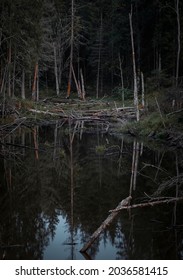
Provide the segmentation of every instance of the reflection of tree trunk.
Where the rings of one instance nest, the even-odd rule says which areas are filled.
[[[159,162],[156,174],[155,173],[154,181],[156,181],[158,175],[162,162],[162,161],[164,157],[165,152],[164,151]]]
[[[136,139],[135,139],[133,144],[133,148],[132,165],[131,175],[130,188],[130,195],[129,193],[130,197],[132,194],[132,190],[135,190],[136,189],[136,185],[137,171],[138,166],[139,152],[139,141],[138,143]]]
[[[74,259],[74,172],[73,155],[73,147],[74,133],[74,131],[72,136],[71,134],[71,122],[69,117],[69,133],[70,151],[70,190],[71,208],[71,258]]]
[[[35,157],[37,161],[39,159],[38,148],[38,127],[34,127],[36,128],[33,128],[33,136],[35,151]]]
[[[178,197],[179,187],[179,174],[178,159],[178,155],[176,152],[176,171],[178,180],[176,180],[176,186],[175,197],[177,198]],[[174,225],[176,225],[176,216],[177,202],[175,202],[174,213]]]
[[[25,146],[25,133],[24,129],[21,129],[21,145],[24,146]],[[23,156],[25,156],[25,148],[22,149]]]
[[[57,142],[58,128],[58,119],[56,122],[54,133],[54,148],[53,155],[53,159],[55,162],[57,151]]]
[[[175,201],[174,208],[174,224],[173,222],[175,230],[174,232],[175,234],[175,250],[176,256],[178,255],[177,252],[178,252],[177,239],[177,231],[176,227],[177,221],[177,201]],[[179,178],[179,173],[178,160],[178,155],[176,152],[176,170],[177,178]],[[176,183],[175,198],[178,198],[179,188],[179,179],[178,179]]]
[[[121,142],[120,155],[119,161],[118,172],[118,177],[120,174],[121,166],[123,154],[121,153],[123,153],[123,149],[124,141],[123,136]]]
[[[130,227],[129,240],[128,245],[130,248],[129,247],[129,252],[133,252],[134,250],[134,215],[131,215],[130,217],[131,222]],[[129,213],[131,214],[131,212]],[[133,253],[132,254],[133,256]]]

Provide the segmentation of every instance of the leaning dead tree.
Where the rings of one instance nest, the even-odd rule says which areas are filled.
[[[109,226],[120,211],[126,209],[126,210],[131,209],[147,207],[154,206],[162,204],[167,204],[176,202],[181,201],[183,200],[183,197],[170,198],[166,199],[159,199],[151,201],[151,200],[145,203],[141,203],[132,205],[130,207],[130,202],[132,198],[131,196],[130,196],[125,199],[121,201],[115,209],[109,211],[110,213],[108,217],[106,219],[100,226],[92,235],[89,240],[83,247],[80,251],[81,253],[85,253],[88,249],[105,229]]]
[[[134,39],[133,32],[132,15],[132,6],[131,8],[131,13],[129,13],[130,30],[131,37],[132,53],[133,69],[134,85],[134,105],[136,109],[136,118],[138,122],[139,120],[139,113],[138,94],[137,81],[136,64],[135,56]]]
[[[116,211],[110,214],[107,218],[100,226],[92,235],[89,240],[80,251],[82,253],[84,253],[93,243],[96,240],[103,230],[105,230],[107,226],[109,226],[114,219],[118,214],[118,210],[122,208],[121,207],[129,205],[130,201],[133,198],[130,196],[125,199],[121,201],[115,209]]]

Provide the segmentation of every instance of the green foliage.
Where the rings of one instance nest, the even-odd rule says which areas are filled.
[[[121,99],[123,99],[123,93],[124,95],[124,100],[131,99],[133,98],[133,91],[130,89],[126,88],[122,89],[121,87],[115,87],[112,92],[115,98],[116,95],[119,99],[123,100]]]
[[[95,147],[95,150],[97,154],[102,155],[105,153],[106,147],[105,145],[99,145]]]

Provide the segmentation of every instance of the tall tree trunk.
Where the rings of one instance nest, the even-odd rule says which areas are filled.
[[[81,89],[79,85],[79,78],[77,83],[77,81],[75,73],[73,67],[72,68],[72,72],[75,83],[77,89],[78,95],[78,97],[82,98],[82,94]]]
[[[73,59],[73,55],[74,39],[74,0],[71,0],[71,29],[70,46],[70,58],[69,75],[68,82],[67,93],[67,97],[69,97],[70,96],[71,88],[72,75]]]
[[[181,44],[180,39],[180,21],[179,6],[179,0],[176,0],[176,7],[177,23],[177,45],[178,43],[177,50],[177,54],[176,69],[176,87],[178,87],[179,70],[180,52],[180,42]]]
[[[139,115],[138,100],[138,96],[137,81],[136,64],[135,57],[134,40],[133,36],[133,32],[132,17],[132,7],[131,9],[131,13],[129,15],[130,29],[131,37],[132,53],[133,68],[134,84],[134,105],[136,109],[136,118],[138,122],[139,120]]]
[[[39,64],[37,67],[37,75],[36,88],[36,101],[39,101]]]
[[[142,96],[142,106],[144,109],[145,103],[145,99],[144,92],[145,94],[144,83],[144,76],[142,71],[141,73],[141,82]]]
[[[35,101],[36,99],[36,92],[37,86],[36,85],[37,81],[38,67],[38,63],[36,63],[34,72],[34,76],[32,88],[32,100]]]
[[[59,88],[58,73],[57,58],[56,45],[57,44],[53,43],[54,57],[54,69],[55,75],[56,89],[56,93],[58,97],[59,95]]]
[[[81,80],[82,92],[82,99],[85,100],[85,90],[84,83],[84,79],[82,71],[82,69],[80,69]]]
[[[22,99],[25,99],[25,70],[23,67],[22,72],[22,80],[21,91],[21,95]]]
[[[11,38],[9,43],[8,58],[8,85],[7,89],[8,93],[8,96],[11,97],[11,68],[12,52],[12,47]]]
[[[100,97],[99,96],[99,87],[100,77],[101,61],[101,55],[102,41],[102,37],[103,21],[103,16],[101,11],[101,19],[100,26],[99,39],[99,43],[98,58],[97,74],[97,78],[96,93],[96,98]]]
[[[119,54],[119,63],[120,71],[121,83],[122,97],[122,102],[124,108],[124,83],[123,74],[122,63],[120,53]]]
[[[13,70],[12,85],[12,98],[14,98],[15,94],[15,80],[16,66],[16,48],[15,51],[13,65]]]

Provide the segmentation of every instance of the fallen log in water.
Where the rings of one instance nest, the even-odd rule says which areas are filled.
[[[82,253],[86,252],[87,250],[93,243],[98,237],[101,233],[113,220],[118,214],[121,210],[127,209],[131,209],[145,207],[153,206],[167,203],[177,202],[183,200],[183,197],[173,198],[161,200],[154,201],[145,203],[135,204],[130,206],[129,203],[132,198],[130,195],[129,197],[128,197],[120,202],[118,206],[114,209],[109,211],[110,213],[106,220],[102,223],[98,229],[94,232],[90,238],[90,239],[83,247],[80,251]]]
[[[125,199],[121,201],[115,209],[116,209],[116,212],[111,213],[107,218],[100,226],[92,235],[90,238],[90,239],[84,246],[80,251],[82,253],[84,253],[93,243],[98,237],[105,228],[110,225],[113,220],[118,214],[118,209],[122,207],[122,206],[126,206],[129,205],[130,201],[133,198],[130,196]]]

